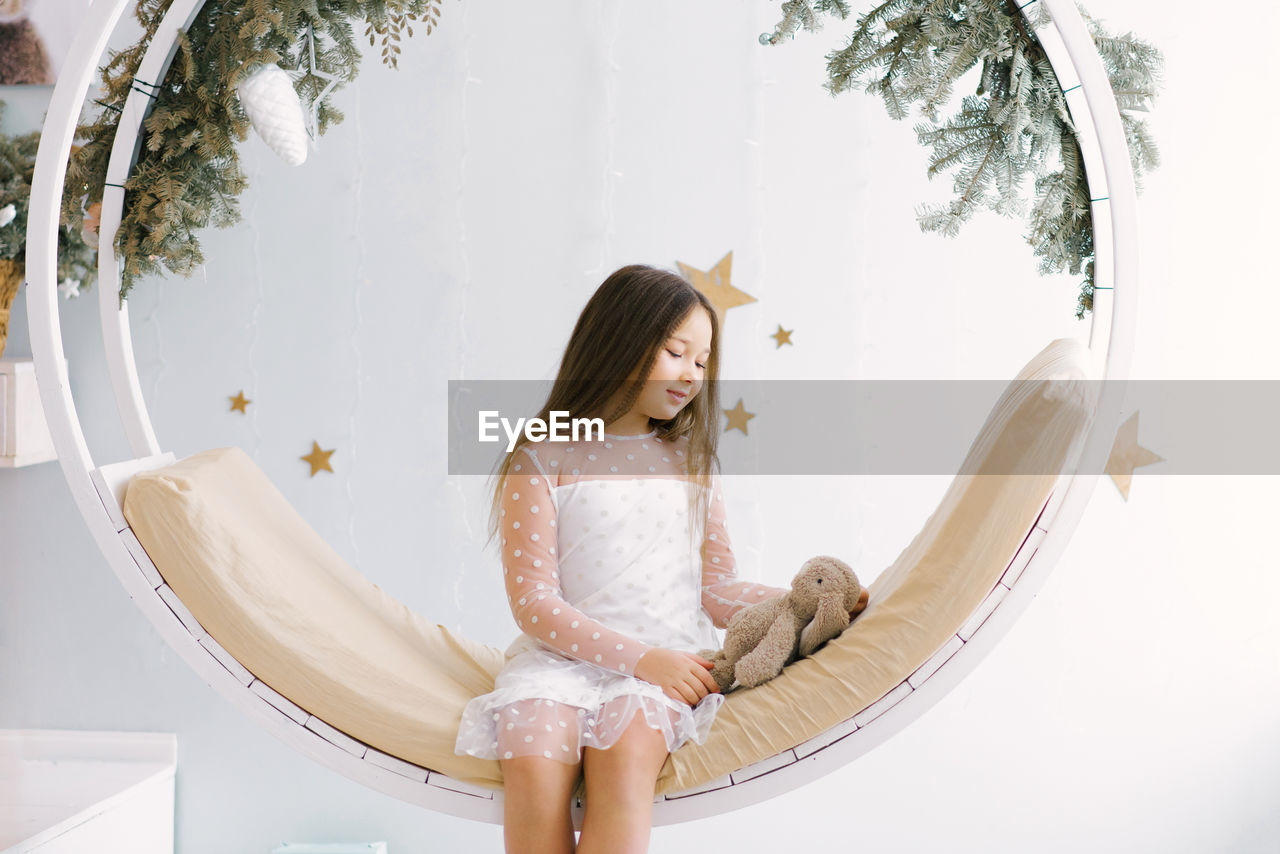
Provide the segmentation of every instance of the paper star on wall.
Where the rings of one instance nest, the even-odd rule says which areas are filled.
[[[777,342],[777,348],[780,348],[784,343],[794,346],[793,342],[790,339],[790,334],[795,330],[784,330],[779,323],[778,330],[772,336]]]
[[[243,389],[235,396],[228,396],[231,401],[231,411],[239,411],[242,413],[247,413],[246,407],[251,401],[243,396]]]
[[[1138,428],[1138,412],[1136,412],[1120,426],[1105,469],[1127,503],[1134,468],[1158,462],[1164,459],[1151,451],[1139,445],[1137,440]]]
[[[739,429],[748,436],[747,423],[750,419],[755,417],[755,414],[747,412],[744,408],[742,399],[740,398],[733,409],[722,410],[729,419],[729,423],[725,430],[735,429]]]
[[[313,447],[312,452],[308,455],[299,458],[308,462],[311,466],[310,476],[314,477],[316,473],[322,470],[333,471],[329,463],[329,457],[334,453],[336,449],[326,451],[321,449],[317,442],[313,441]]]
[[[677,260],[677,265],[682,275],[710,300],[715,308],[720,328],[723,329],[726,311],[730,308],[754,302],[756,298],[730,284],[730,271],[732,260],[732,250],[708,271],[699,270]]]

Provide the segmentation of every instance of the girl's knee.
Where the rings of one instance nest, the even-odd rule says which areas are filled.
[[[657,776],[669,754],[663,732],[649,726],[643,714],[638,712],[632,722],[613,745],[604,749],[588,748],[584,750],[584,770],[588,790],[602,787],[620,792],[630,784],[639,789],[654,786]]]
[[[581,770],[581,763],[571,764],[543,757],[526,756],[500,760],[500,765],[503,774],[504,790],[508,792],[526,792],[563,794],[567,797],[573,790]]]
[[[658,726],[650,723],[645,710],[640,709],[635,712],[632,720],[623,735],[632,745],[644,745],[653,750],[659,750],[666,754],[666,737],[663,730]],[[674,727],[677,722],[672,711],[663,708],[658,714],[671,716],[671,723]]]
[[[527,756],[499,760],[504,775],[503,816],[505,846],[508,852],[548,851],[552,850],[572,852],[575,846],[571,804],[573,791],[580,768],[543,757]]]

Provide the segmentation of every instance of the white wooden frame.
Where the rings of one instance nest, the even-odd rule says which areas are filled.
[[[97,466],[90,456],[70,390],[61,337],[56,285],[57,226],[66,164],[83,101],[109,37],[130,0],[98,0],[90,6],[53,93],[42,133],[33,182],[27,239],[28,307],[31,343],[43,408],[74,500],[94,538],[127,591],[165,639],[207,683],[281,739],[322,764],[372,788],[405,801],[471,819],[502,823],[502,792],[468,784],[379,751],[337,731],[258,680],[210,637],[164,582],[120,514],[118,494],[133,472],[172,463],[174,455],[161,452],[141,394],[130,340],[127,304],[118,307],[119,273],[113,247],[123,201],[123,189],[105,187],[100,228],[99,297],[105,349],[118,408],[134,458],[112,465]],[[874,703],[814,739],[695,789],[656,798],[653,819],[659,826],[743,808],[808,783],[872,749],[924,713],[975,667],[1031,602],[1079,522],[1120,425],[1122,383],[1103,382],[1097,412],[1075,469],[1063,475],[999,582],[975,612],[927,663]],[[1130,366],[1137,298],[1136,193],[1122,122],[1103,64],[1072,0],[1030,0],[1045,6],[1052,22],[1036,30],[1060,82],[1079,134],[1093,203],[1096,283],[1089,347],[1096,379],[1126,380]],[[124,107],[108,169],[107,184],[123,184],[133,164],[150,99],[141,83],[131,92]],[[193,19],[204,0],[175,0],[141,63],[136,79],[154,84],[164,76],[176,47],[176,33]],[[581,827],[582,803],[575,803],[574,822]]]

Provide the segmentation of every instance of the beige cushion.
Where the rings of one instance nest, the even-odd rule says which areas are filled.
[[[463,707],[474,696],[489,692],[504,662],[503,651],[458,636],[410,611],[351,568],[317,535],[247,455],[237,447],[197,453],[171,466],[135,475],[125,495],[124,516],[169,585],[214,639],[263,682],[325,722],[382,751],[470,783],[501,786],[500,764],[452,752]],[[657,780],[659,794],[691,788],[797,745],[862,710],[906,678],[950,638],[991,590],[1034,522],[1058,476],[980,474],[993,459],[1007,459],[1011,442],[1040,471],[1055,473],[1082,437],[1093,409],[1087,391],[1053,397],[1047,387],[1014,382],[996,406],[970,452],[965,469],[979,474],[958,476],[920,534],[871,585],[871,605],[843,635],[763,686],[729,693],[705,745],[690,742],[669,757]],[[1060,338],[1039,354],[1017,379],[1086,379],[1087,351],[1076,341]]]
[[[1058,339],[1035,357],[1008,386],[969,450],[958,474],[922,530],[891,565],[868,585],[870,604],[848,629],[809,658],[794,662],[778,677],[755,688],[728,693],[705,744],[689,743],[670,756],[658,778],[658,794],[692,788],[798,745],[860,712],[905,680],[951,638],[991,591],[1035,522],[1069,454],[1079,451],[1092,416],[1096,384],[1088,382],[1088,350],[1073,339]],[[983,474],[990,470],[1043,472],[1047,474]],[[1041,380],[1081,380],[1073,383],[1023,382]]]
[[[460,779],[500,783],[499,762],[452,753],[462,709],[470,697],[490,691],[505,658],[501,650],[463,638],[413,612],[354,570],[313,530],[241,448],[205,450],[169,466],[132,477],[122,506],[126,519],[165,580],[209,634],[261,681],[322,720],[379,750]]]

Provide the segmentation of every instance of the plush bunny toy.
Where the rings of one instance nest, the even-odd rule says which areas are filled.
[[[824,555],[808,559],[795,576],[790,593],[745,608],[734,615],[727,625],[723,650],[704,650],[699,654],[715,663],[710,673],[724,693],[736,682],[739,687],[754,687],[777,676],[787,664],[812,653],[828,640],[841,634],[865,604],[864,591],[850,567],[834,557]]]

